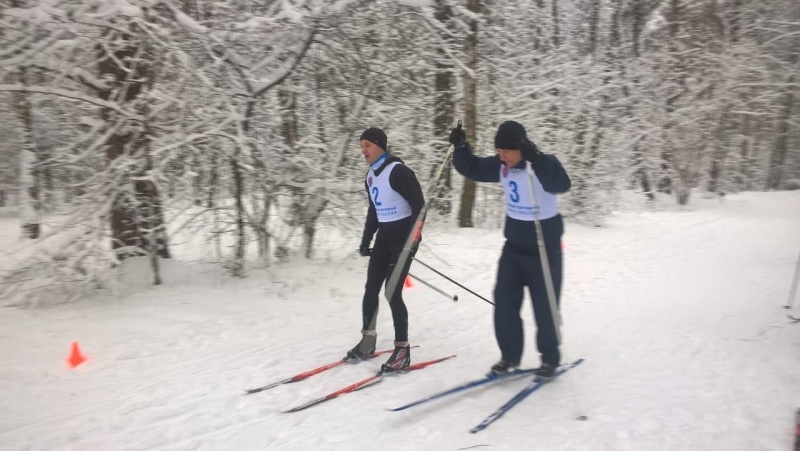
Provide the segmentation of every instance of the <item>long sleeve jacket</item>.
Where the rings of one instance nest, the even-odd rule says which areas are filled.
[[[480,157],[473,155],[468,144],[463,144],[454,150],[453,163],[456,170],[464,176],[479,182],[500,182],[501,172],[503,164],[498,155]],[[532,168],[545,193],[558,194],[567,192],[571,185],[570,179],[560,162],[554,155],[543,154],[541,158]],[[537,244],[537,236],[534,222],[512,218],[507,215],[504,230],[505,238],[523,251],[535,251]],[[541,221],[545,245],[559,245],[564,230],[563,219],[559,213],[554,216]],[[515,169],[525,168],[527,162],[523,160]]]
[[[379,222],[374,204],[370,201],[361,242],[361,247],[368,247],[376,231],[378,238],[394,241],[405,241],[409,235],[425,203],[421,187],[413,170],[404,165],[398,157],[388,154],[382,165],[374,171],[377,176],[390,164],[394,162],[400,162],[401,164],[396,165],[390,174],[389,181],[391,188],[402,196],[408,203],[411,209],[411,216],[396,221],[386,222]],[[370,189],[365,180],[365,188],[369,197]]]

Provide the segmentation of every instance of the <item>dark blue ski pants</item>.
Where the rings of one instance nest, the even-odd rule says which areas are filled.
[[[543,363],[560,364],[559,344],[547,294],[540,257],[538,249],[521,249],[517,246],[506,241],[499,262],[494,297],[495,301],[494,318],[495,335],[504,360],[518,365],[521,361],[524,347],[523,323],[520,315],[524,293],[524,287],[528,287],[532,301],[536,327],[536,343]],[[563,257],[560,243],[546,246],[556,297],[557,306],[559,301],[563,269]]]

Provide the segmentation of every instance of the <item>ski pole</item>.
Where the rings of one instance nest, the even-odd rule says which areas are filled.
[[[543,232],[538,213],[538,205],[534,185],[534,174],[532,164],[526,163],[526,171],[528,176],[529,186],[533,209],[534,222],[537,235],[537,240],[547,295],[557,339],[559,345],[562,344],[561,328],[562,322],[562,317],[556,301],[555,291],[545,244],[543,237]]]
[[[451,299],[455,302],[459,301],[457,295],[452,295],[424,280],[410,273],[408,275],[413,279],[419,282],[437,292]]]
[[[534,181],[535,175],[532,163],[526,162],[526,171],[528,176],[529,188],[532,202],[534,222],[537,235],[537,243],[539,250],[547,296],[557,340],[559,346],[563,346],[563,342],[561,328],[563,321],[556,299],[555,291],[546,248],[544,241],[543,231],[539,216],[539,210],[535,190]],[[575,392],[574,382],[570,382],[571,391],[576,410],[579,412],[583,410],[580,404],[580,396]],[[589,418],[585,415],[579,415],[575,418],[582,421]],[[573,381],[570,377],[568,380]]]
[[[496,305],[495,304],[482,296],[466,287],[449,277],[440,272],[429,265],[419,260],[418,258],[414,257],[414,260],[430,270],[444,278],[454,284],[467,291],[480,299],[492,305]]]
[[[385,287],[385,295],[391,304],[395,290],[399,288],[400,277],[402,270],[411,257],[411,250],[414,243],[418,244],[421,239],[421,234],[431,200],[435,193],[442,176],[455,146],[449,145],[445,156],[441,163],[438,171],[431,183],[426,201],[419,214],[415,224],[408,236],[393,270],[392,270]],[[460,119],[457,124],[458,129],[462,127],[462,123]]]

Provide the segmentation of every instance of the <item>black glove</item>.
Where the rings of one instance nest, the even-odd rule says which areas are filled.
[[[532,164],[536,164],[542,157],[542,153],[537,147],[534,143],[527,139],[523,139],[520,144],[520,149],[523,159],[532,163]]]
[[[459,120],[457,127],[453,128],[450,134],[449,139],[449,143],[453,144],[457,148],[466,141],[466,134],[462,128],[462,124]]]
[[[362,246],[364,245],[360,246],[358,251],[360,255],[364,257],[368,257],[371,256],[372,249],[367,246]]]

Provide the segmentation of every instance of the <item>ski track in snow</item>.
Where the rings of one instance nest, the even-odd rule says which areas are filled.
[[[562,296],[564,323],[563,361],[584,357],[587,362],[535,393],[486,430],[476,435],[466,432],[525,385],[525,379],[491,385],[397,413],[383,410],[481,376],[499,356],[492,332],[492,307],[419,265],[412,265],[411,272],[460,298],[456,303],[418,283],[406,291],[412,344],[412,362],[456,353],[458,357],[290,415],[278,413],[373,374],[384,358],[339,367],[306,380],[245,397],[241,391],[281,379],[340,358],[359,338],[360,308],[367,259],[345,256],[333,261],[295,261],[269,269],[269,274],[253,271],[247,280],[205,285],[148,288],[121,299],[97,299],[37,310],[0,309],[0,442],[3,450],[246,450],[367,449],[618,450],[782,450],[791,448],[793,411],[800,403],[800,326],[788,322],[783,309],[800,243],[800,193],[796,192],[730,194],[724,202],[695,198],[697,206],[660,211],[616,212],[601,229],[567,223],[565,239],[565,282]],[[490,300],[503,236],[500,231],[452,229],[428,225],[419,258]],[[526,331],[525,367],[539,364],[534,348],[532,312],[527,298],[523,308]],[[393,339],[389,307],[382,301],[378,324],[378,348],[389,348]],[[72,340],[78,340],[89,361],[73,371],[63,362]],[[16,222],[0,217],[0,246],[9,244]]]

